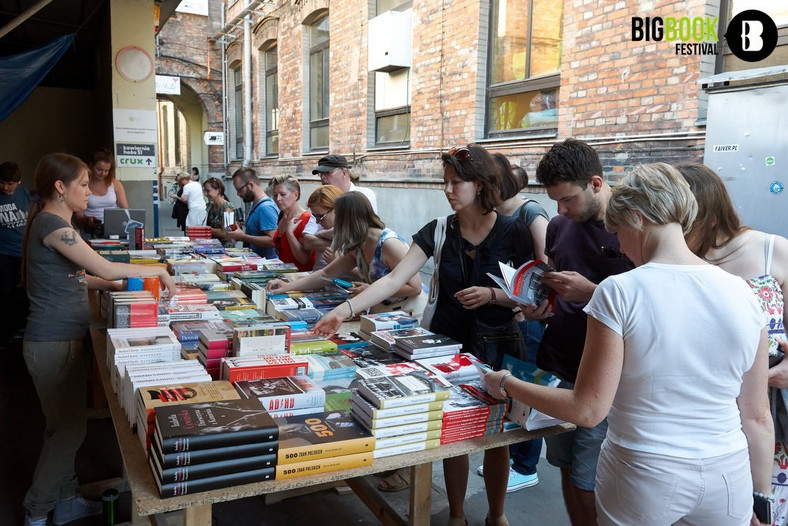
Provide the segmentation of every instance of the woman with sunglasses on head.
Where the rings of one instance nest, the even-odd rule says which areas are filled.
[[[266,289],[275,293],[281,293],[293,290],[310,290],[325,287],[326,279],[339,278],[347,275],[355,268],[364,281],[354,281],[350,293],[351,297],[358,295],[372,283],[388,274],[397,267],[408,250],[408,245],[399,235],[387,228],[380,218],[374,212],[368,199],[361,192],[348,192],[337,197],[334,203],[334,234],[331,247],[337,254],[336,258],[324,268],[290,283],[278,279],[270,282]],[[418,295],[421,291],[421,283],[418,275],[413,275],[380,301],[389,297],[409,297]],[[326,209],[325,215],[332,213]]]
[[[203,182],[203,190],[209,202],[206,209],[207,213],[206,225],[211,228],[212,237],[222,240],[222,244],[226,247],[233,247],[236,243],[225,236],[224,217],[225,212],[233,212],[234,210],[225,193],[225,188],[223,182],[216,177],[212,177]]]
[[[334,253],[330,247],[333,236],[333,229],[335,217],[334,208],[335,199],[344,193],[339,187],[332,185],[323,185],[314,190],[308,199],[307,206],[313,215],[318,226],[318,230],[313,234],[305,234],[301,241],[304,247],[316,253],[315,264],[312,270],[319,270],[323,268],[334,259]]]
[[[295,264],[299,271],[308,271],[313,269],[315,258],[315,253],[304,246],[301,240],[305,234],[314,234],[317,230],[317,224],[311,213],[300,206],[298,202],[300,198],[300,186],[296,178],[288,175],[281,175],[272,178],[269,187],[272,191],[272,198],[280,211],[277,228],[273,236],[273,240],[279,259],[284,262]]]
[[[522,344],[520,333],[513,319],[513,304],[486,273],[500,276],[499,262],[511,262],[516,267],[522,264],[534,250],[528,227],[513,218],[496,213],[494,209],[500,202],[500,173],[489,153],[481,146],[472,144],[467,147],[452,149],[441,157],[444,174],[444,193],[454,213],[448,217],[444,242],[440,256],[437,303],[429,329],[460,341],[465,349],[495,368],[500,367],[504,353],[519,354]],[[336,333],[343,321],[391,296],[407,282],[415,277],[430,257],[434,257],[437,220],[433,220],[415,234],[409,250],[400,263],[387,275],[378,280],[363,292],[327,314],[315,326],[314,331],[326,335]],[[509,524],[503,512],[509,473],[509,459],[508,446],[485,450],[483,471],[487,491],[488,509],[486,524],[494,526]],[[450,510],[449,526],[462,526],[466,524],[464,505],[469,469],[468,455],[444,460],[444,476]]]
[[[23,274],[30,303],[30,313],[23,341],[23,355],[37,392],[46,422],[43,447],[24,504],[27,511],[25,525],[46,525],[48,512],[54,510],[53,523],[63,524],[101,512],[101,503],[91,502],[77,495],[78,483],[74,469],[75,456],[86,434],[87,420],[86,400],[88,375],[91,351],[82,344],[91,323],[87,289],[119,290],[120,284],[104,280],[119,280],[126,277],[157,277],[172,295],[176,284],[164,268],[111,262],[97,254],[80,236],[71,223],[74,213],[85,210],[90,194],[88,168],[79,158],[63,153],[54,153],[43,157],[36,168],[35,182],[39,198],[32,202],[24,237]]]

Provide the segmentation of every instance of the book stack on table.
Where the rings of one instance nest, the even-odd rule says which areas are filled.
[[[289,352],[291,342],[292,328],[288,325],[280,322],[276,323],[262,322],[258,324],[251,323],[247,326],[233,327],[233,355],[237,357],[248,357],[272,354],[284,354]]]
[[[212,305],[202,304],[188,304],[184,305],[172,304],[163,301],[158,308],[158,315],[159,323],[165,323],[169,324],[173,322],[182,321],[209,320],[221,320],[220,314],[216,307]]]
[[[232,349],[233,333],[233,329],[232,325],[224,321],[210,321],[202,323],[197,329],[198,335],[198,359],[205,367],[208,373],[215,379],[220,378],[220,371],[221,359],[231,355]]]
[[[289,351],[292,354],[301,355],[314,354],[318,353],[323,354],[332,354],[338,351],[337,344],[330,339],[313,332],[306,331],[302,332],[294,332],[291,337]]]
[[[375,440],[372,434],[357,422],[348,411],[341,410],[274,418],[279,428],[279,447],[276,470],[276,479],[283,479],[325,472],[372,465]]]
[[[235,382],[235,386],[243,398],[258,399],[273,417],[310,414],[323,411],[325,403],[325,391],[306,375],[271,378],[262,378],[254,380],[243,380]]]
[[[135,399],[140,388],[153,385],[160,385],[164,383],[201,382],[212,381],[210,377],[199,362],[192,360],[180,360],[172,362],[163,362],[151,364],[137,364],[127,366],[126,374],[121,383],[121,389],[117,394],[121,406],[127,416],[129,424],[133,429],[136,423],[136,408]]]
[[[298,356],[309,364],[308,374],[326,393],[325,410],[351,410],[351,389],[354,385],[357,367],[352,358],[341,352],[330,354],[311,354]]]
[[[434,375],[440,376],[444,378],[454,385],[473,382],[479,380],[479,370],[475,364],[481,364],[481,361],[475,356],[469,353],[458,353],[456,354],[439,356],[435,357],[416,359],[415,363]]]
[[[238,357],[223,358],[221,362],[221,378],[234,383],[243,380],[254,380],[266,378],[275,378],[302,375],[306,375],[309,369],[309,363],[301,357],[295,357],[289,354],[267,354],[260,356]]]
[[[401,329],[393,329],[379,330],[371,332],[369,342],[387,350],[394,350],[397,341],[401,339],[411,337],[433,335],[434,333],[419,326]]]
[[[168,327],[149,327],[137,329],[107,329],[106,346],[107,369],[110,373],[113,388],[118,391],[120,382],[125,375],[126,366],[132,364],[175,361],[180,359],[181,346],[174,334]]]
[[[149,290],[138,290],[136,291],[117,291],[107,292],[105,298],[107,326],[111,328],[130,328],[155,327],[159,324],[158,305],[156,299]]]
[[[440,356],[454,355],[460,351],[462,347],[461,343],[446,336],[438,334],[409,337],[398,339],[394,347],[394,352],[400,356],[408,360],[415,360]]]
[[[450,396],[444,406],[444,414],[440,442],[444,444],[503,432],[503,422],[507,409],[506,401],[493,398],[482,390],[481,385],[477,379],[475,383],[463,384],[452,387]]]
[[[159,407],[155,408],[155,428],[149,454],[149,461],[156,483],[163,498],[189,494],[209,490],[274,479],[276,474],[279,428],[257,399],[239,399]]]
[[[430,375],[424,370],[419,369],[406,374],[378,376],[363,378],[358,381],[358,390],[352,396],[352,413],[376,438],[375,458],[435,448],[440,444],[444,402],[449,396],[451,384],[441,378]]]
[[[153,385],[138,388],[136,399],[136,425],[137,433],[143,447],[147,452],[150,448],[150,443],[155,427],[155,409],[159,407],[181,405],[189,403],[198,403],[241,399],[240,395],[229,381],[205,381],[201,382],[173,383]]]
[[[391,311],[393,312],[370,313],[361,315],[359,321],[359,336],[366,340],[370,340],[372,332],[384,330],[413,328],[418,326],[418,319],[402,311]]]

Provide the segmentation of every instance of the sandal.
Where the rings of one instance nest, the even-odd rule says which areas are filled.
[[[396,471],[379,482],[378,487],[379,490],[385,492],[396,492],[408,489],[410,486],[409,481],[400,475],[398,471]]]

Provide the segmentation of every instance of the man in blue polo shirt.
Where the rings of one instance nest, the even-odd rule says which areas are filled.
[[[246,203],[252,203],[246,222],[245,231],[240,229],[225,234],[227,238],[236,241],[242,241],[245,247],[250,247],[256,254],[269,259],[278,257],[274,247],[273,236],[276,229],[279,210],[272,199],[266,194],[255,171],[250,168],[241,168],[233,174],[232,181],[238,195]]]

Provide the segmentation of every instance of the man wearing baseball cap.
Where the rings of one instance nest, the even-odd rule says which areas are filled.
[[[356,191],[361,193],[367,197],[370,202],[375,213],[377,213],[377,202],[375,193],[370,188],[359,187],[354,184],[360,178],[350,175],[350,168],[345,157],[337,154],[330,154],[321,158],[318,162],[318,167],[312,170],[312,175],[320,175],[323,185],[331,184],[340,188],[344,193],[352,191]]]

